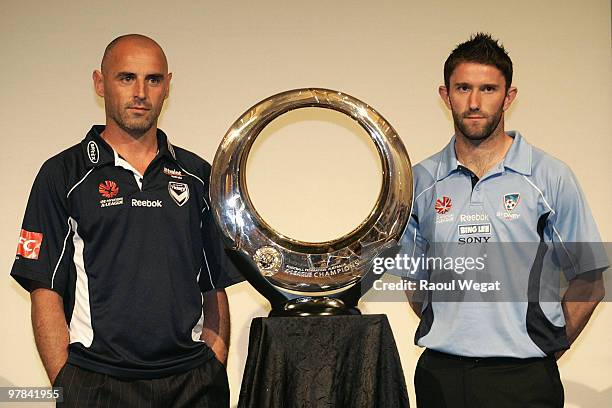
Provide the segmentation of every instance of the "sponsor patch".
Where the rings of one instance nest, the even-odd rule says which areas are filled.
[[[163,204],[161,200],[142,200],[132,199],[131,202],[132,207],[142,207],[155,208],[159,208],[163,207]]]
[[[444,197],[437,199],[435,205],[435,209],[438,214],[445,214],[451,210],[452,206],[452,199],[446,196],[442,196]]]
[[[459,244],[463,244],[482,243],[487,243],[491,238],[491,236],[469,236],[467,237],[460,237],[458,240]]]
[[[98,146],[95,141],[90,141],[87,146],[87,151],[89,160],[94,164],[98,163],[100,156],[99,150]]]
[[[489,221],[489,217],[488,214],[482,213],[478,214],[461,214],[459,217],[459,221],[462,222],[472,222],[485,221]]]
[[[508,212],[512,212],[518,205],[520,200],[520,193],[512,193],[510,194],[505,194],[503,198],[504,209]]]
[[[163,171],[164,173],[169,176],[178,179],[182,179],[183,175],[181,171],[179,170],[165,168],[164,166]]]
[[[189,197],[189,188],[187,184],[183,183],[176,182],[170,181],[168,184],[168,190],[170,195],[179,207],[183,205],[188,201]]]
[[[484,224],[458,225],[458,231],[459,235],[463,235],[484,234],[491,234],[491,223],[482,223]]]
[[[34,260],[38,259],[41,245],[43,240],[43,234],[41,233],[28,231],[21,228],[21,231],[17,248],[17,254],[25,258]]]

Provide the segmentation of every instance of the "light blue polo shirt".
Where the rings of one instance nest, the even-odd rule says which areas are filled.
[[[590,210],[575,177],[567,165],[531,145],[516,131],[507,132],[514,140],[503,161],[479,180],[456,160],[454,136],[444,149],[413,167],[414,193],[412,215],[401,241],[402,247],[400,253],[412,257],[444,255],[450,257],[485,255],[486,269],[447,275],[463,279],[474,278],[484,281],[500,281],[505,293],[497,300],[475,301],[469,296],[463,301],[449,301],[442,291],[431,293],[423,306],[422,318],[415,337],[416,345],[451,354],[475,357],[540,357],[568,348],[563,313],[559,297],[553,293],[562,274],[570,281],[579,274],[607,267],[609,263]],[[414,280],[432,282],[432,268],[423,264],[409,272],[405,269],[393,269],[388,272]]]

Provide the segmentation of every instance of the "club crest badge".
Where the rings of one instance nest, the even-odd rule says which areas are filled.
[[[169,194],[178,206],[183,206],[188,200],[190,196],[189,192],[189,188],[187,184],[183,183],[176,182],[170,181],[168,184],[168,188]]]
[[[505,194],[503,198],[503,201],[504,207],[507,212],[511,212],[518,206],[520,199],[520,194],[518,193],[512,193],[510,194]]]

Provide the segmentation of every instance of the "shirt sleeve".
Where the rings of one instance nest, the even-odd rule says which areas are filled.
[[[41,168],[33,184],[27,205],[18,242],[15,260],[10,274],[22,287],[30,292],[38,288],[52,289],[64,297],[68,280],[69,269],[63,260],[67,258],[67,243],[70,230],[64,176],[60,166],[54,162],[48,161]]]
[[[552,210],[548,220],[548,236],[553,245],[553,259],[563,271],[567,279],[572,279],[580,274],[600,269],[606,269],[609,265],[609,261],[593,216],[582,191],[573,173],[568,169],[557,181]]]

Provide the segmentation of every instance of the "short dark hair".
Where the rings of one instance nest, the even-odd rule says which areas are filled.
[[[507,91],[511,85],[513,72],[513,64],[507,52],[502,45],[492,38],[490,34],[479,32],[471,36],[469,40],[458,45],[451,53],[445,62],[444,67],[444,78],[445,86],[448,88],[450,84],[450,78],[454,70],[460,63],[469,62],[477,63],[494,66],[501,71],[505,79]]]

